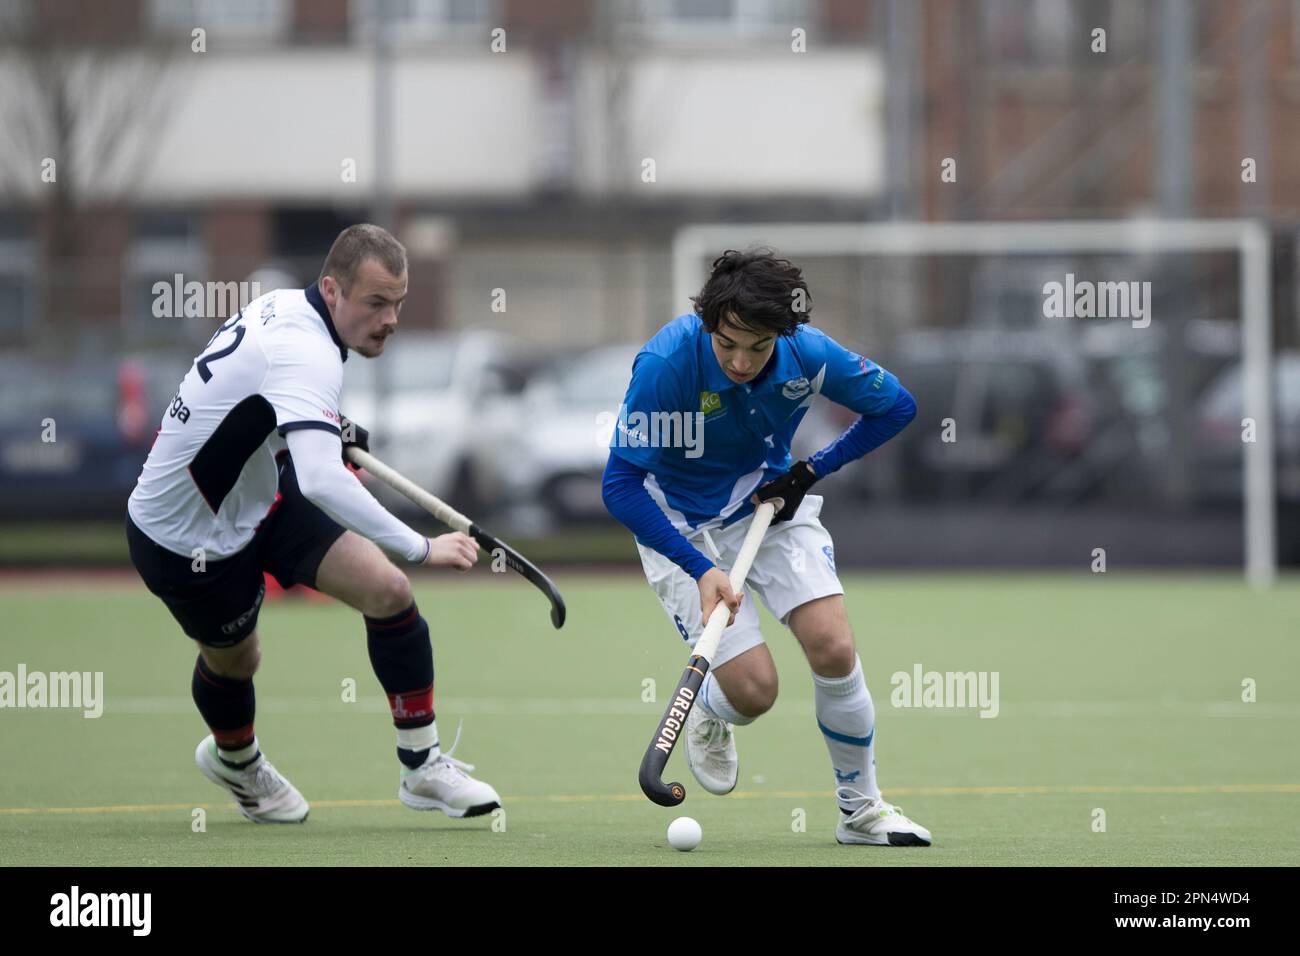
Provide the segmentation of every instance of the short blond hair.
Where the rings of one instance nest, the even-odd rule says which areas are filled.
[[[388,231],[374,224],[364,223],[350,226],[343,230],[331,245],[319,277],[332,276],[346,295],[356,278],[361,265],[367,259],[374,259],[392,276],[400,276],[407,271],[407,255],[404,246]]]

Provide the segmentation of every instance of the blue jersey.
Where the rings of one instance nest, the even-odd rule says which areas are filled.
[[[750,496],[762,484],[784,473],[791,465],[790,445],[797,428],[817,394],[868,417],[886,415],[900,396],[899,379],[870,360],[847,350],[821,331],[803,324],[791,336],[777,336],[773,352],[759,376],[747,383],[733,383],[720,366],[698,315],[683,315],[666,325],[639,351],[609,447],[617,456],[649,472],[644,486],[679,532],[732,523],[753,512]]]

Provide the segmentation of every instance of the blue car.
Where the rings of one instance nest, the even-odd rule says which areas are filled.
[[[164,392],[179,380],[189,359],[139,361],[126,359],[101,362],[48,362],[24,356],[0,356],[0,520],[53,519],[119,519],[125,512],[125,504],[153,441],[167,396]]]

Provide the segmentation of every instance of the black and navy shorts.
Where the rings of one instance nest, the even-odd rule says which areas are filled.
[[[192,559],[167,550],[151,540],[127,517],[127,535],[131,560],[150,591],[161,599],[189,637],[209,647],[233,647],[254,631],[265,592],[264,572],[269,572],[283,588],[298,584],[315,587],[317,571],[325,553],[346,530],[301,494],[290,457],[283,453],[279,459],[279,492],[275,506],[259,526],[252,541],[239,552],[226,558],[207,561],[203,571],[195,571]]]

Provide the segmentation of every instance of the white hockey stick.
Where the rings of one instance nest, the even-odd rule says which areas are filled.
[[[565,603],[557,588],[543,572],[512,548],[474,523],[468,518],[372,455],[354,446],[347,446],[346,451],[348,459],[412,501],[445,525],[474,539],[484,550],[493,555],[500,554],[508,567],[517,572],[546,595],[551,605],[551,618],[554,628],[562,627],[566,614]]]

